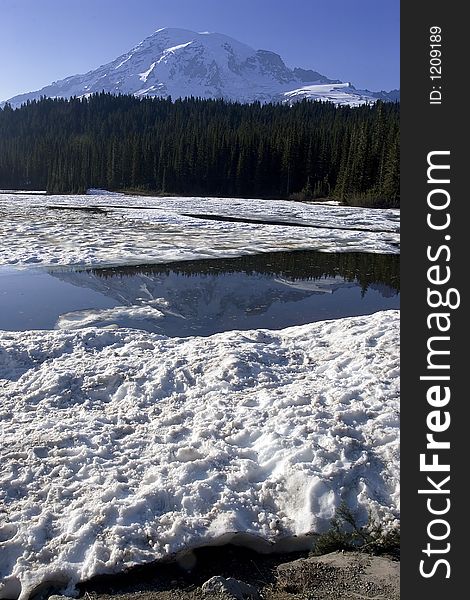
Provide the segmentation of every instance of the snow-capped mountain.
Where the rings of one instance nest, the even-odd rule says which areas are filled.
[[[223,98],[234,101],[291,102],[305,98],[327,100],[340,104],[356,105],[386,97],[386,93],[355,89],[351,84],[329,79],[316,71],[297,68],[289,69],[278,54],[265,50],[256,50],[228,36],[217,33],[198,33],[183,29],[162,28],[126,53],[111,62],[85,74],[72,76],[56,82],[37,91],[16,96],[8,100],[14,108],[29,100],[37,99],[42,96],[53,97],[80,97],[102,91],[118,94],[132,94],[139,96]]]

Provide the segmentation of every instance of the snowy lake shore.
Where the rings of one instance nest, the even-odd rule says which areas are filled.
[[[0,491],[0,599],[27,600],[48,588],[70,595],[77,594],[77,585],[98,575],[122,573],[135,566],[173,559],[192,549],[240,541],[263,552],[312,548],[316,535],[327,530],[338,506],[344,501],[362,525],[371,516],[385,527],[393,528],[399,521],[399,311],[389,310],[284,328],[229,330],[204,337],[173,337],[141,330],[140,318],[147,317],[151,298],[154,322],[193,314],[194,299],[185,313],[178,304],[191,297],[190,278],[172,277],[165,297],[175,293],[171,310],[160,298],[163,283],[143,272],[125,283],[83,271],[84,266],[122,266],[245,256],[304,249],[330,253],[399,254],[399,211],[375,210],[275,201],[205,198],[140,198],[98,192],[85,196],[52,196],[16,193],[0,195],[0,281],[16,269],[58,267],[57,273],[37,275],[60,283],[73,281],[79,288],[116,293],[116,301],[98,311],[67,312],[51,330],[0,331],[0,424],[2,428]],[[228,288],[214,300],[216,278],[206,277],[205,288],[192,281],[204,298],[198,313],[217,314],[233,300],[241,312],[268,306],[265,289],[254,298],[245,282],[246,303]],[[280,276],[268,286],[274,301],[294,294],[333,294],[340,281],[334,276],[312,281]],[[136,324],[134,329],[123,326],[131,312]],[[80,271],[59,273],[61,267],[78,267]],[[257,222],[223,221],[228,216]],[[377,290],[387,293],[380,279]],[[351,285],[345,272],[345,288]]]

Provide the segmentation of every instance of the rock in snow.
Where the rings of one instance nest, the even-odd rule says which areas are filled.
[[[313,533],[325,531],[339,503],[344,499],[360,521],[366,522],[369,512],[386,525],[399,516],[399,372],[399,312],[387,311],[367,316],[320,322],[278,331],[258,330],[222,333],[206,338],[171,338],[129,329],[111,330],[0,332],[0,373],[2,437],[0,486],[1,526],[0,598],[28,598],[39,586],[52,582],[62,593],[71,594],[77,582],[169,556],[192,547],[226,541],[239,531],[265,544],[311,542]]]
[[[179,98],[192,96],[209,99],[222,98],[233,101],[246,102],[291,102],[306,98],[332,101],[338,104],[357,105],[375,101],[379,98],[394,101],[397,96],[355,89],[351,84],[329,79],[315,71],[288,68],[278,54],[264,50],[256,50],[228,36],[217,33],[198,33],[184,29],[164,28],[158,30],[129,51],[113,61],[85,74],[71,76],[36,91],[12,97],[9,101],[15,108],[27,101],[43,97],[85,97],[93,93],[103,91],[115,94],[133,94],[137,96],[151,96]]]
[[[215,576],[206,581],[202,586],[203,593],[209,596],[220,595],[237,600],[257,600],[259,596],[258,590],[253,586],[233,578],[225,578],[221,576]]]

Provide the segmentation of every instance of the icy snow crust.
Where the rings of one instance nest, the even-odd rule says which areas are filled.
[[[0,235],[3,247],[0,256],[0,265],[114,265],[164,262],[202,258],[221,258],[264,252],[306,249],[333,252],[358,252],[399,253],[399,211],[366,209],[275,201],[205,198],[149,198],[114,195],[59,196],[9,195],[0,195]],[[186,216],[182,213],[214,215],[282,222],[293,225],[229,222]],[[64,210],[64,208],[80,208],[88,210]]]
[[[171,338],[130,330],[109,330],[0,332],[1,413],[3,432],[1,490],[2,507],[0,597],[26,600],[38,585],[52,581],[71,594],[76,583],[97,574],[119,572],[128,567],[170,556],[183,549],[218,541],[223,536],[242,531],[270,542],[325,530],[342,498],[365,521],[368,513],[392,520],[399,516],[398,441],[398,346],[399,312],[387,311],[368,316],[326,321],[278,331],[258,330],[222,333],[206,338]]]

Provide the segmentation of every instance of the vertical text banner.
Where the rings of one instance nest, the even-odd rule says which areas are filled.
[[[463,545],[470,533],[470,495],[467,483],[470,479],[466,463],[470,445],[470,428],[467,424],[469,394],[464,385],[464,373],[470,372],[467,338],[470,332],[469,316],[466,310],[470,268],[465,267],[470,232],[465,207],[470,206],[469,191],[463,187],[464,178],[470,176],[470,151],[463,148],[470,131],[467,109],[469,85],[466,73],[468,26],[460,3],[429,0],[425,2],[401,2],[401,204],[402,236],[401,273],[402,456],[402,522],[401,587],[403,600],[458,598],[467,587],[465,580],[467,556]]]

